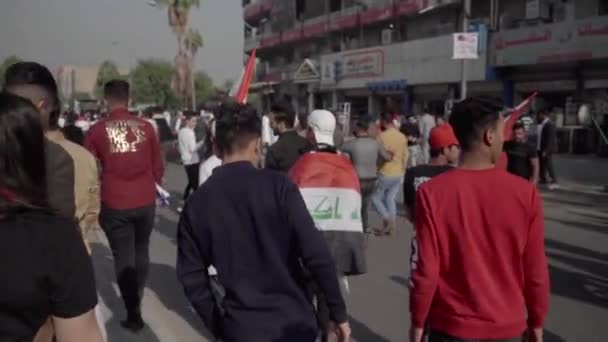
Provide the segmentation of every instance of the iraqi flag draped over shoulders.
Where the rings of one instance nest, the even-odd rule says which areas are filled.
[[[312,152],[304,155],[299,159],[289,172],[289,177],[298,187],[317,228],[323,233],[340,274],[349,275],[355,275],[365,273],[366,269],[363,228],[361,216],[361,196],[359,179],[353,166],[345,156],[334,153]]]

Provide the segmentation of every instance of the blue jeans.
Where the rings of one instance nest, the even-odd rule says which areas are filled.
[[[402,183],[402,176],[380,176],[378,179],[375,192],[372,196],[372,202],[375,208],[382,217],[383,219],[395,221],[397,217],[397,212],[396,199]]]

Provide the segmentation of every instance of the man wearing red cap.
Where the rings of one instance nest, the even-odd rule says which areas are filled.
[[[460,154],[460,146],[450,124],[444,124],[433,128],[430,132],[429,141],[431,158],[429,164],[419,165],[408,170],[404,179],[404,202],[407,209],[407,214],[413,222],[413,215],[416,190],[425,182],[442,173],[453,169],[453,165],[457,164]]]

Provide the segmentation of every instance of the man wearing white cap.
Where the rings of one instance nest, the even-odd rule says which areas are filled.
[[[314,146],[310,152],[302,155],[289,172],[289,176],[299,188],[317,228],[323,233],[334,259],[339,277],[342,279],[343,292],[348,292],[348,284],[345,276],[359,275],[366,272],[364,237],[361,215],[361,196],[359,180],[356,171],[347,157],[339,153],[334,146],[334,134],[336,127],[336,118],[332,113],[326,110],[315,110],[309,115],[307,137]],[[321,326],[327,330],[325,325],[329,320],[326,304],[322,296],[317,296],[318,306],[318,313]]]

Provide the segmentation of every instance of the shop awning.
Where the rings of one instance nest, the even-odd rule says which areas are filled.
[[[392,80],[390,81],[386,81],[368,82],[367,87],[370,92],[380,92],[397,91],[401,91],[406,89],[408,84],[406,80]]]

